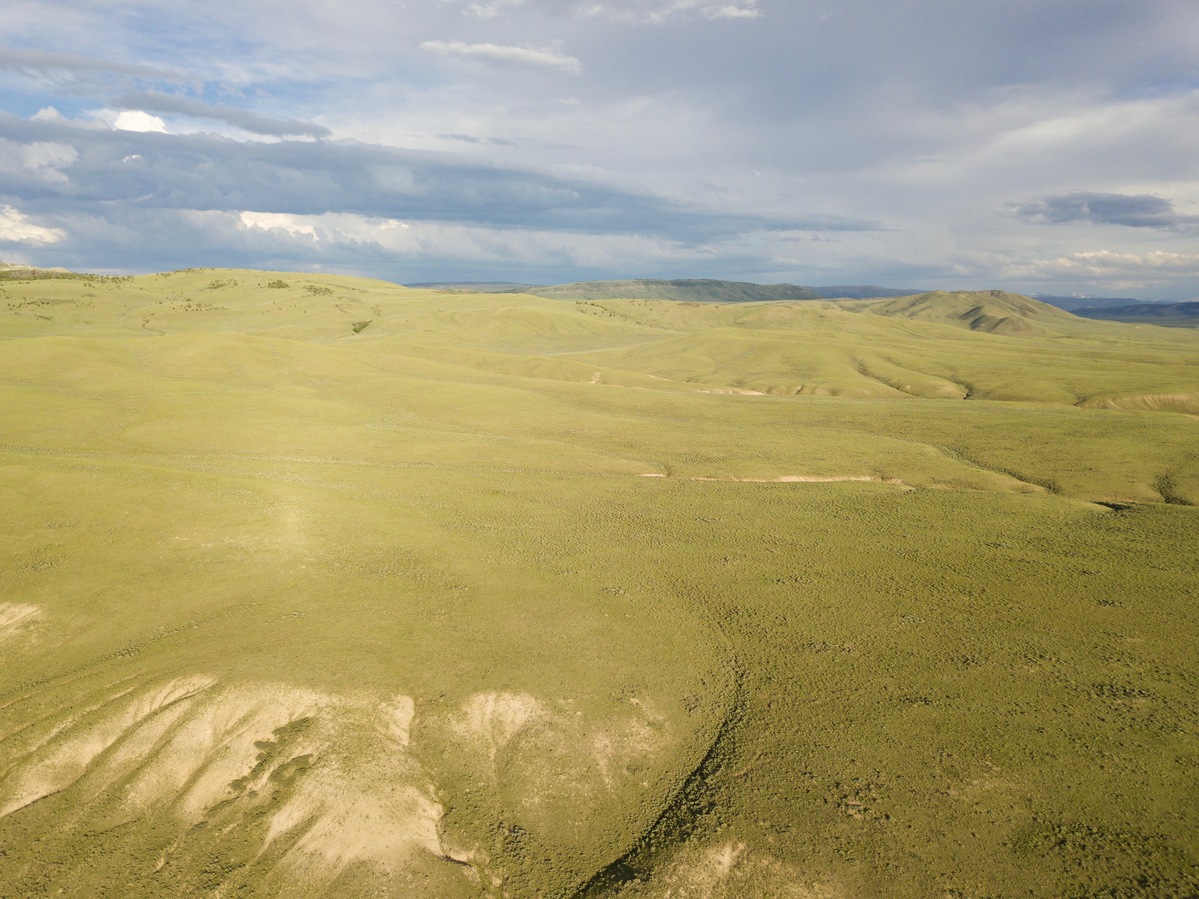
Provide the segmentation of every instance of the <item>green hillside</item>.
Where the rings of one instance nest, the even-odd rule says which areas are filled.
[[[0,818],[0,896],[327,896],[547,897],[1192,896],[1199,890],[1199,667],[1193,650],[1199,635],[1199,333],[1086,320],[1007,294],[932,294],[896,301],[693,304],[648,298],[565,301],[520,294],[448,293],[338,276],[235,270],[191,270],[130,278],[10,277],[0,288]]]

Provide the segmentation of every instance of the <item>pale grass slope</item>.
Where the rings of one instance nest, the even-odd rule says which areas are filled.
[[[578,855],[593,851],[594,829],[618,831],[628,801],[653,786],[647,778],[668,759],[683,737],[651,701],[631,697],[621,704],[621,712],[598,719],[573,708],[570,701],[548,703],[529,694],[493,691],[471,695],[453,715],[442,721],[425,722],[424,729],[470,774],[469,780],[518,813],[521,825],[536,839]],[[481,882],[500,887],[506,882],[505,859],[496,857],[483,835],[469,827],[441,833],[451,857],[472,867]]]
[[[631,895],[643,899],[738,899],[749,896],[776,899],[848,899],[843,890],[811,878],[765,853],[748,848],[744,842],[733,841],[699,845],[687,845],[663,866],[662,872],[644,887],[630,891]]]

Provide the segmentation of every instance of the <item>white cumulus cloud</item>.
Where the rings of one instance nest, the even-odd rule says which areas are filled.
[[[3,205],[0,209],[0,241],[24,244],[49,245],[61,242],[66,236],[66,232],[60,229],[43,227],[29,222],[26,216],[11,206]]]
[[[165,133],[167,129],[163,119],[140,110],[125,110],[116,114],[111,123],[114,130],[146,133],[150,132]]]
[[[240,216],[241,223],[248,229],[256,228],[266,231],[282,231],[294,237],[307,237],[315,241],[320,239],[314,226],[301,221],[299,217],[285,214],[248,211],[243,211]]]

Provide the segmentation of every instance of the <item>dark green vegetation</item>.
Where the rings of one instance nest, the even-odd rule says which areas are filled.
[[[471,896],[1193,896],[1199,889],[1199,613],[1199,337],[1192,331],[1085,321],[1008,294],[932,294],[906,300],[703,305],[647,300],[580,301],[428,292],[339,277],[209,269],[136,278],[9,280],[0,285],[0,534],[0,896],[326,895]]]

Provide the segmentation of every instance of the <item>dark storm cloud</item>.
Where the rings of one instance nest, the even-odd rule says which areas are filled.
[[[249,210],[304,215],[347,213],[375,217],[479,224],[503,228],[532,228],[589,233],[644,233],[692,242],[752,229],[860,230],[872,227],[868,222],[836,217],[780,217],[721,213],[590,182],[462,161],[450,156],[347,141],[241,142],[209,135],[180,135],[84,129],[60,122],[30,121],[0,115],[0,137],[11,145],[69,147],[76,158],[58,166],[56,179],[11,163],[0,174],[0,196],[19,197],[23,211],[49,213],[116,203],[148,208],[212,211]]]
[[[1170,200],[1151,195],[1129,195],[1109,193],[1074,192],[1037,198],[1013,205],[1016,215],[1027,222],[1061,224],[1076,222],[1167,230],[1199,230],[1199,216],[1179,214]]]

